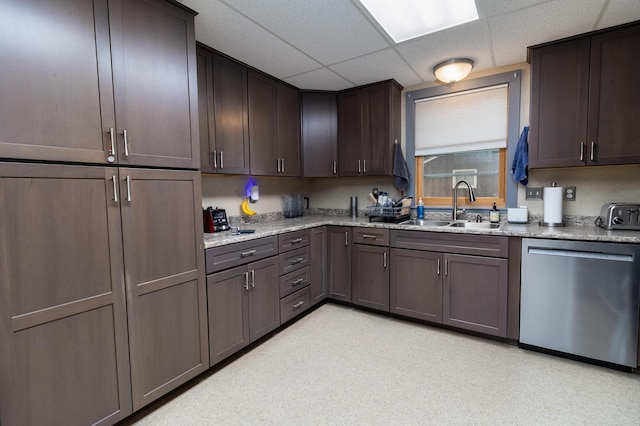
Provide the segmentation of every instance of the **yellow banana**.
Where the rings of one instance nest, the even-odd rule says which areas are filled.
[[[248,198],[245,198],[242,203],[241,205],[241,209],[244,214],[250,216],[252,216],[256,214],[256,212],[252,210],[249,206]]]

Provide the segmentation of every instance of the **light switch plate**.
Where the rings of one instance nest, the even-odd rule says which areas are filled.
[[[542,187],[527,187],[526,190],[526,199],[542,199],[543,197],[542,193],[543,195]]]

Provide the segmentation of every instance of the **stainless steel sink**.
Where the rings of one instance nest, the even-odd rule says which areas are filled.
[[[451,221],[431,220],[416,219],[412,219],[407,221],[401,222],[401,224],[406,225],[429,226],[439,227],[440,226],[447,226],[451,224]]]
[[[455,222],[450,224],[447,226],[454,227],[460,227],[472,229],[496,229],[500,227],[500,224],[496,223],[484,222]]]

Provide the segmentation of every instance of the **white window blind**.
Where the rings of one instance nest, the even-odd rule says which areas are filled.
[[[508,84],[477,89],[423,99],[415,101],[415,155],[419,156],[502,148],[507,147],[507,122]]]

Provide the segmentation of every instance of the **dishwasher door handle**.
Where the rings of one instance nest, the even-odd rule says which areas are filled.
[[[635,261],[633,255],[609,253],[580,251],[557,249],[548,249],[532,247],[528,247],[528,253],[530,254],[550,256],[579,258],[583,259],[604,260],[608,261],[631,262]]]

